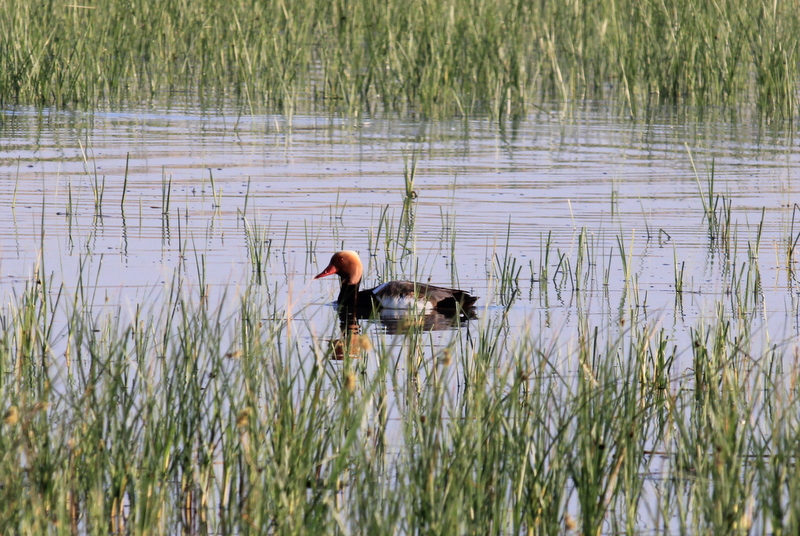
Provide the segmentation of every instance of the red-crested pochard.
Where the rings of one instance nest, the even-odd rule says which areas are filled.
[[[363,265],[356,251],[339,251],[333,255],[327,267],[313,279],[320,278],[335,274],[339,275],[341,282],[341,288],[337,301],[338,306],[356,309],[388,309],[411,310],[423,312],[435,310],[456,312],[459,308],[466,309],[472,307],[478,298],[464,291],[408,281],[391,281],[366,290],[359,290],[363,272]]]

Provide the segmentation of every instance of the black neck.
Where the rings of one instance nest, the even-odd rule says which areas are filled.
[[[359,284],[352,285],[348,283],[342,282],[340,292],[337,301],[337,305],[339,309],[348,309],[355,311],[357,307],[357,297],[359,288]]]

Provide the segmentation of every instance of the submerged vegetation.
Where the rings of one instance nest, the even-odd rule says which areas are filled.
[[[716,3],[697,0],[577,0],[535,3],[522,0],[358,0],[354,1],[282,0],[234,0],[230,2],[167,0],[156,4],[143,0],[89,0],[82,2],[0,2],[0,103],[5,106],[16,103],[92,106],[193,92],[208,102],[233,95],[249,107],[276,106],[290,112],[302,101],[356,115],[378,109],[397,111],[415,110],[434,117],[479,112],[496,115],[523,113],[544,98],[562,100],[615,97],[625,103],[632,114],[649,101],[734,105],[755,102],[766,115],[789,118],[796,112],[800,42],[800,14],[794,1],[722,0]]]

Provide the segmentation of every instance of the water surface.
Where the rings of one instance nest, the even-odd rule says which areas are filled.
[[[269,245],[265,277],[279,292],[275,300],[291,302],[312,324],[329,325],[331,310],[320,307],[335,297],[335,282],[310,280],[335,249],[357,249],[368,264],[367,285],[398,276],[461,286],[480,295],[481,316],[495,314],[511,297],[498,280],[502,264],[513,260],[517,275],[510,324],[557,327],[559,337],[574,330],[575,288],[590,289],[593,303],[581,310],[598,318],[624,315],[628,299],[652,319],[677,330],[715,312],[715,302],[730,291],[731,279],[719,273],[754,248],[759,235],[761,314],[773,336],[788,338],[797,332],[797,306],[785,252],[792,233],[793,204],[797,193],[793,172],[798,160],[793,141],[735,121],[689,119],[669,108],[643,122],[630,122],[599,103],[566,115],[553,108],[514,123],[499,124],[486,120],[428,122],[383,118],[356,121],[326,116],[244,116],[235,111],[128,109],[97,113],[6,110],[0,166],[2,272],[7,292],[26,279],[38,261],[69,289],[83,264],[107,299],[136,304],[180,270],[194,283],[201,271],[210,293],[232,296],[253,277],[245,229],[256,229]],[[710,235],[704,212],[712,169],[714,202],[730,202],[731,235],[735,236],[734,256],[727,259]],[[564,278],[565,260],[575,270],[581,232],[588,244],[584,283]],[[405,179],[415,165],[414,198],[405,204]],[[676,265],[683,267],[683,298],[676,308]],[[548,239],[550,246],[547,284],[541,278]],[[633,261],[625,277],[620,248]],[[627,280],[638,295],[623,294]]]

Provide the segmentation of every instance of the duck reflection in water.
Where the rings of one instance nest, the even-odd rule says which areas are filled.
[[[357,319],[352,315],[348,315],[344,318],[340,314],[340,326],[342,334],[342,338],[330,340],[330,347],[332,351],[331,358],[335,360],[344,360],[346,356],[352,359],[357,359],[365,356],[372,348],[371,342],[367,336],[360,333],[360,326]]]
[[[351,358],[359,358],[373,348],[367,335],[361,333],[361,325],[358,320],[367,320],[371,322],[378,322],[388,335],[405,334],[415,330],[422,331],[435,331],[455,329],[460,326],[466,325],[468,321],[477,317],[475,310],[472,308],[448,314],[438,311],[434,311],[424,314],[412,312],[393,310],[387,310],[375,311],[368,315],[356,315],[346,309],[339,308],[338,313],[342,338],[330,341],[334,359],[341,360],[347,355]]]

